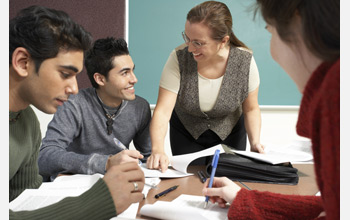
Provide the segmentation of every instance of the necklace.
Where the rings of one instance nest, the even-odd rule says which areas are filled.
[[[98,95],[96,90],[95,90],[98,100],[105,114],[105,115],[107,118],[106,124],[107,128],[107,134],[110,135],[112,134],[113,130],[113,124],[116,117],[117,113],[118,112],[121,105],[120,103],[120,106],[118,108],[115,113],[111,114],[108,113],[108,112],[103,105],[103,102],[102,101]]]

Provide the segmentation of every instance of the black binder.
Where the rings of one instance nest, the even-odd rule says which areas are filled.
[[[278,164],[274,165],[253,159],[239,155],[235,154],[227,153],[221,153],[216,171],[215,176],[219,177],[224,176],[234,181],[266,183],[281,184],[294,185],[298,184],[299,178],[297,172],[299,171],[291,165],[291,163]],[[211,172],[211,164],[208,164],[206,171],[209,176]]]

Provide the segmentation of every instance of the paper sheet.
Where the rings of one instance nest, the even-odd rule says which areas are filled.
[[[159,170],[154,170],[148,169],[146,168],[146,164],[142,164],[141,167],[144,172],[146,178],[147,177],[171,178],[175,178],[182,177],[192,175],[194,174],[188,173],[187,172],[187,168],[190,163],[196,159],[207,156],[214,155],[216,149],[220,149],[220,153],[224,153],[225,152],[222,146],[221,145],[217,145],[208,149],[201,151],[193,153],[181,155],[174,156],[170,158],[170,162],[172,167],[168,167],[167,171],[163,173]]]
[[[159,170],[148,169],[144,163],[141,167],[145,175],[145,177],[150,177],[167,178],[176,178],[188,176],[193,175],[193,174],[188,173],[184,173],[174,169],[172,167],[168,167],[167,171],[163,173]]]
[[[147,204],[142,207],[140,211],[141,214],[147,216],[155,218],[172,220],[196,219],[220,220],[227,219],[228,208],[221,208],[216,204],[208,203],[208,207],[204,210],[204,204],[205,196],[199,196],[187,195],[183,194],[171,202],[158,201],[153,204]]]
[[[272,146],[266,145],[265,154],[262,154],[254,152],[245,151],[231,150],[231,152],[259,160],[272,164],[276,164],[288,162],[307,162],[313,160],[313,156],[311,150],[311,143],[306,141],[295,141],[284,146]]]
[[[214,146],[205,150],[193,153],[181,155],[173,156],[171,159],[171,163],[173,168],[183,173],[187,173],[187,168],[189,164],[193,161],[198,158],[207,156],[214,155],[215,152],[218,148],[220,151],[220,153],[224,153],[225,152],[222,146],[221,145],[218,145]]]

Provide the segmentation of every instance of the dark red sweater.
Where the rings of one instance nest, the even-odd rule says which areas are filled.
[[[316,219],[323,210],[327,213],[325,219],[335,220],[340,218],[340,59],[332,64],[324,63],[320,65],[310,78],[306,86],[301,103],[297,125],[297,133],[302,136],[307,137],[311,139],[314,158],[315,171],[317,179],[317,183],[321,193],[321,197],[313,196],[285,195],[266,192],[261,192],[254,190],[250,191],[243,189],[239,191],[229,210],[228,215],[229,219]]]

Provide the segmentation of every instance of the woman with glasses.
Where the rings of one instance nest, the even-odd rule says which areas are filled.
[[[200,151],[218,144],[223,144],[239,150],[246,150],[247,133],[252,151],[263,152],[264,147],[260,143],[261,116],[258,102],[259,76],[257,67],[251,52],[234,34],[232,30],[232,19],[230,11],[224,3],[213,1],[207,1],[196,6],[188,12],[185,29],[182,33],[185,43],[172,51],[162,73],[157,103],[153,116],[150,128],[152,147],[152,153],[147,162],[148,168],[166,170],[170,161],[164,151],[164,141],[170,120],[170,142],[173,155],[185,154]],[[200,158],[193,164],[204,164],[208,162],[206,158]]]

